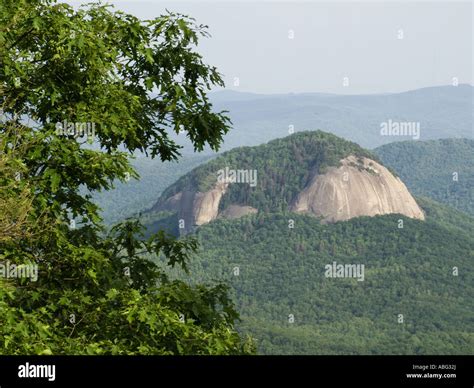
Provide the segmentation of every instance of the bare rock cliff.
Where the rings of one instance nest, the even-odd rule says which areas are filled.
[[[199,192],[195,194],[193,208],[193,216],[195,225],[202,225],[207,223],[217,218],[218,214],[218,210],[220,201],[222,197],[225,193],[229,184],[230,183],[217,183],[214,188],[204,193]]]
[[[184,220],[184,233],[191,231],[194,227],[208,223],[217,218],[218,214],[220,200],[227,190],[229,183],[216,183],[214,187],[210,190],[205,192],[200,192],[190,188],[181,191],[154,206],[152,210],[157,211],[176,211],[179,219]]]
[[[307,186],[297,197],[290,206],[290,211],[311,214],[322,217],[325,222],[335,222],[361,216],[371,216],[396,213],[412,218],[424,220],[424,214],[402,181],[381,165],[370,159],[350,156],[342,160],[340,167],[330,167],[324,174],[316,175]]]

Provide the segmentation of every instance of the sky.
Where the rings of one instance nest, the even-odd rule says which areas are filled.
[[[361,2],[323,1],[187,1],[134,0],[130,1],[111,1],[117,8],[145,19],[156,17],[168,10],[193,16],[200,23],[208,25],[212,37],[201,40],[198,50],[209,64],[215,65],[223,75],[227,89],[265,94],[314,92],[348,94],[392,93],[432,86],[453,84],[453,82],[473,84],[473,2],[438,1],[434,2],[382,1]],[[76,5],[82,1],[66,1]]]

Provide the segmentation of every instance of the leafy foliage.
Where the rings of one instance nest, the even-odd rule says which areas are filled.
[[[48,0],[4,0],[0,9],[0,105],[2,109],[0,163],[0,210],[11,206],[12,198],[26,198],[18,214],[9,213],[1,220],[0,261],[21,266],[38,265],[38,279],[10,277],[0,281],[0,354],[245,354],[254,352],[252,342],[239,336],[232,326],[238,317],[223,285],[210,287],[169,280],[165,273],[144,257],[151,254],[166,258],[168,265],[186,268],[190,253],[198,247],[193,239],[178,240],[162,232],[144,239],[141,224],[132,220],[121,223],[106,234],[91,193],[110,189],[115,180],[123,181],[138,176],[129,163],[129,153],[140,151],[163,160],[175,160],[179,155],[179,147],[167,133],[183,129],[198,152],[207,144],[215,151],[229,128],[229,119],[222,113],[214,113],[206,95],[211,85],[222,85],[221,77],[215,68],[205,64],[195,49],[200,37],[207,36],[206,29],[188,17],[170,13],[146,22],[100,4],[89,4],[75,11],[71,6]],[[73,133],[57,133],[56,123],[66,121],[73,123],[96,122],[95,148]],[[9,235],[3,226],[17,223],[17,232]],[[18,183],[14,178],[20,170],[21,178]]]

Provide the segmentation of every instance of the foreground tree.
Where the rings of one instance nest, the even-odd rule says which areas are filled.
[[[163,270],[145,258],[144,254],[158,255],[170,265],[187,269],[186,263],[198,245],[190,238],[178,240],[161,233],[145,240],[140,223],[130,220],[118,225],[105,235],[98,208],[81,188],[91,192],[110,189],[114,180],[126,180],[137,175],[128,162],[129,155],[138,150],[164,161],[179,158],[179,148],[168,133],[184,131],[198,152],[207,144],[216,151],[230,126],[225,112],[214,113],[206,95],[212,85],[222,86],[222,79],[216,69],[205,64],[195,49],[199,38],[207,35],[205,28],[186,16],[170,13],[147,22],[98,3],[77,9],[51,0],[1,0],[0,15],[0,190],[0,247],[0,327],[0,354],[245,354],[254,352],[253,342],[241,338],[233,326],[238,317],[224,285],[194,286],[168,278]],[[37,279],[8,277],[7,264],[12,268],[39,268]]]

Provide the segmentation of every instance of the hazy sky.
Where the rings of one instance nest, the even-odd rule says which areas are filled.
[[[376,2],[266,1],[143,1],[111,1],[117,8],[146,19],[161,15],[166,9],[191,15],[200,23],[208,25],[212,37],[201,41],[199,50],[210,64],[216,65],[223,75],[228,89],[262,93],[319,92],[358,94],[402,91],[428,86],[451,84],[454,76],[462,83],[472,84],[473,60],[473,6],[471,2],[438,1],[434,2],[380,1]]]

